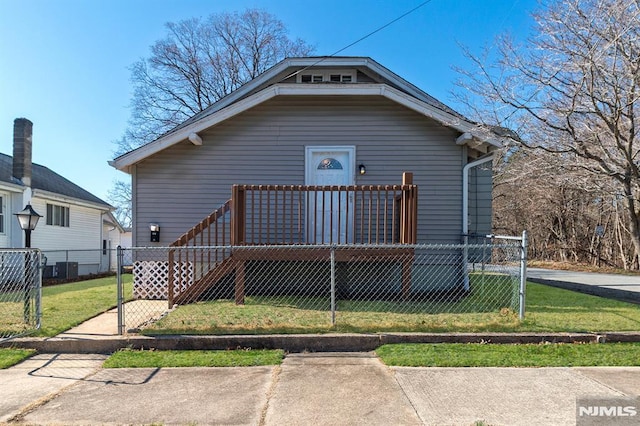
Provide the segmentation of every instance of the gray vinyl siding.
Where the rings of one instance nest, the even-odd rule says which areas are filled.
[[[161,246],[170,243],[230,198],[232,184],[304,184],[305,146],[352,145],[356,147],[355,164],[366,164],[367,172],[364,176],[356,175],[356,184],[400,184],[403,171],[414,172],[414,183],[419,186],[418,195],[419,208],[418,239],[420,243],[458,243],[461,235],[462,148],[455,143],[456,132],[438,123],[382,97],[278,97],[253,108],[202,133],[203,145],[197,147],[186,141],[168,148],[137,164],[133,177],[137,234],[134,243],[139,246],[149,246],[148,224],[155,221],[161,225]]]

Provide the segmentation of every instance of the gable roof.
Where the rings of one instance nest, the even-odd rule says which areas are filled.
[[[114,168],[130,173],[131,166],[158,152],[183,141],[188,140],[195,144],[203,143],[197,133],[204,130],[277,96],[303,96],[307,95],[334,96],[383,96],[408,108],[455,129],[465,136],[458,143],[473,141],[474,147],[481,145],[496,147],[502,146],[503,135],[478,125],[368,57],[307,57],[303,58],[287,58],[199,113],[196,114],[157,139],[136,149],[124,154],[109,162]],[[285,82],[306,69],[329,68],[342,68],[350,67],[370,77],[373,82],[361,83],[317,84],[293,84]]]
[[[46,167],[38,164],[32,163],[31,189],[35,191],[40,190],[56,195],[72,198],[80,201],[98,205],[97,207],[107,210],[113,209],[113,207],[104,201],[77,185]],[[0,182],[4,182],[21,187],[25,186],[21,182],[13,177],[13,157],[0,153]]]

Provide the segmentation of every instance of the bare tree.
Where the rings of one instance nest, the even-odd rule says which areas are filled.
[[[516,45],[507,35],[497,40],[497,61],[488,60],[494,52],[482,57],[468,54],[476,66],[473,71],[463,71],[462,86],[482,98],[491,108],[481,112],[494,124],[517,127],[524,147],[541,150],[557,155],[563,170],[579,170],[584,191],[607,188],[609,198],[624,206],[624,220],[633,249],[636,268],[640,263],[640,156],[638,139],[640,82],[640,0],[562,0],[549,2],[547,7],[534,14],[536,24],[535,33],[525,45]]]
[[[110,203],[116,208],[115,215],[119,222],[125,227],[131,227],[132,221],[132,197],[131,186],[130,184],[120,180],[115,180],[112,188],[108,191],[107,198]]]
[[[151,141],[228,94],[286,57],[295,56],[307,56],[313,51],[313,47],[299,39],[288,38],[286,26],[273,15],[263,10],[248,9],[242,12],[214,14],[206,19],[195,18],[166,24],[167,34],[165,38],[156,42],[151,48],[151,55],[134,63],[131,68],[131,80],[133,84],[133,96],[131,102],[131,115],[125,135],[117,143],[117,154],[121,154]]]
[[[313,52],[313,47],[301,40],[289,38],[284,24],[273,15],[263,10],[249,9],[242,12],[214,14],[205,19],[196,18],[166,24],[167,35],[152,46],[150,56],[134,63],[131,68],[131,79],[133,86],[129,124],[122,138],[116,142],[115,155],[121,155],[155,139],[257,76],[286,57],[306,56]],[[118,218],[125,223],[131,223],[131,188],[129,183],[117,180],[109,193],[109,201],[116,206]]]

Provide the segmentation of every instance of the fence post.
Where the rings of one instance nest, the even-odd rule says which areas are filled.
[[[43,263],[42,259],[43,255],[39,249],[37,255],[38,268],[37,281],[36,279],[37,290],[35,295],[36,299],[35,303],[36,325],[36,329],[41,329],[42,305],[42,281],[43,271],[46,264],[46,259]]]
[[[168,298],[168,308],[171,309],[174,304],[174,292],[175,280],[174,276],[175,270],[174,248],[173,247],[169,249],[168,260],[168,286],[167,290]],[[180,289],[182,284],[180,281],[181,275],[179,272],[178,277],[178,284]],[[181,272],[179,266],[178,270]]]
[[[520,298],[519,302],[519,319],[523,321],[525,314],[526,285],[527,265],[527,232],[526,230],[522,232],[521,248],[520,271],[520,289],[519,294]]]
[[[23,318],[25,324],[30,325],[31,319],[31,302],[34,283],[33,270],[33,261],[32,256],[33,252],[32,249],[25,249],[23,266]]]
[[[331,304],[331,311],[332,325],[335,326],[336,322],[336,304],[335,293],[336,275],[335,252],[336,248],[335,245],[331,245],[330,252],[330,275],[331,273],[330,280],[331,286],[330,290]]]
[[[119,336],[124,334],[124,325],[123,316],[124,318],[123,305],[122,271],[123,265],[123,255],[122,248],[119,244],[116,249],[117,255],[117,320],[117,328]]]

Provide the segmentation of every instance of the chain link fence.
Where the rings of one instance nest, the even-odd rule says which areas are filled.
[[[11,250],[0,249],[0,341],[6,340],[32,333],[40,328],[41,308],[41,288],[42,284],[41,277],[42,255],[40,251],[35,249]]]
[[[428,245],[295,245],[134,248],[119,250],[119,283],[123,283],[121,273],[133,273],[133,285],[129,288],[119,284],[119,325],[121,333],[145,330],[150,333],[223,333],[272,331],[277,332],[303,331],[307,323],[336,325],[369,322],[368,330],[381,318],[397,317],[397,321],[420,321],[419,316],[444,313],[467,314],[506,312],[524,317],[524,283],[526,272],[526,244],[522,237],[497,237],[480,244]],[[282,322],[282,328],[273,322]]]
[[[116,271],[116,249],[84,249],[62,250],[43,250],[43,257],[45,261],[43,271],[43,279],[47,281],[49,280],[66,281],[74,280],[78,278],[107,273]]]

